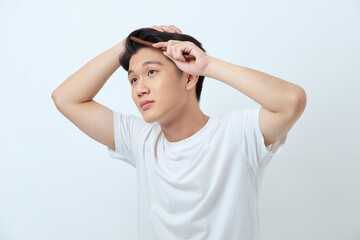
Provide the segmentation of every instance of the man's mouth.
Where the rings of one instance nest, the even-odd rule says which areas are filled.
[[[155,101],[142,101],[140,105],[143,110],[145,110],[149,108],[154,102]]]

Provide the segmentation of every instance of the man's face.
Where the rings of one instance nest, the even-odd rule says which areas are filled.
[[[129,64],[128,79],[132,89],[132,96],[133,100],[146,122],[150,123],[155,121],[166,124],[177,116],[186,102],[186,75],[179,77],[174,63],[163,54],[161,50],[150,48],[143,48],[131,57]],[[142,107],[140,105],[144,100],[155,101],[150,105]]]

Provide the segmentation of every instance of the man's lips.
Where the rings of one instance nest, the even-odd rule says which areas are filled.
[[[153,105],[151,104],[155,101],[149,101],[148,100],[141,102],[140,105],[142,109],[146,109],[151,105]]]
[[[150,102],[155,102],[150,100],[149,100],[145,100],[141,102],[140,105],[141,107],[146,104]]]

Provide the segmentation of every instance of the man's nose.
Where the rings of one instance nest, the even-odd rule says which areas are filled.
[[[143,94],[147,94],[149,93],[149,89],[145,83],[144,84],[144,79],[143,79],[139,80],[139,81],[137,85],[137,95],[140,96]]]

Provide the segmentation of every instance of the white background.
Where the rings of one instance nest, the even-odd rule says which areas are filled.
[[[135,29],[157,25],[174,25],[200,41],[208,54],[228,62],[262,71],[301,86],[307,92],[307,105],[303,114],[290,131],[284,149],[270,163],[266,169],[260,194],[260,215],[262,240],[317,240],[360,239],[360,165],[359,148],[360,26],[360,4],[358,0],[326,1],[282,1],[278,0],[264,1],[114,1],[1,1],[0,2],[0,66],[1,70],[0,113],[0,240],[88,240],[137,239],[136,170],[127,163],[109,157],[107,147],[87,136],[57,110],[51,96],[52,91],[68,77],[97,55],[115,45]],[[258,104],[240,92],[214,79],[205,78],[201,106],[206,115],[222,115],[236,109]],[[131,98],[126,72],[120,67],[110,78],[94,100],[114,110],[141,116]]]

